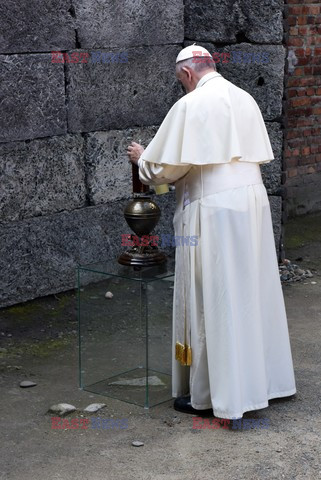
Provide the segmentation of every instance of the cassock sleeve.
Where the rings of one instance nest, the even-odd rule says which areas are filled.
[[[190,169],[193,165],[180,165],[158,164],[151,162],[144,161],[141,157],[138,162],[139,172],[139,176],[140,180],[143,184],[152,185],[160,185],[164,184],[173,183],[184,176]]]

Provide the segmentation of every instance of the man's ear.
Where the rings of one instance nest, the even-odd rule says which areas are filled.
[[[190,69],[187,67],[182,67],[182,71],[184,71],[189,81],[190,81],[192,77]]]

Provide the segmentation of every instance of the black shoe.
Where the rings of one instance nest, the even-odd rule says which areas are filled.
[[[184,413],[192,414],[200,416],[213,416],[213,410],[211,409],[206,409],[202,410],[194,409],[191,404],[191,396],[189,395],[187,396],[181,396],[176,398],[174,402],[174,409],[177,411]]]

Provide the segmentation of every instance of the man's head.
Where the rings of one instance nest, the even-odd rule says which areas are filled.
[[[183,85],[187,93],[189,93],[195,89],[198,82],[205,74],[216,71],[215,63],[209,52],[204,48],[196,45],[192,45],[183,49],[178,55],[176,61],[176,77]]]

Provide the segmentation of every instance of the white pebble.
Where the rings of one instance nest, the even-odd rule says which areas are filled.
[[[32,387],[38,385],[34,382],[30,381],[22,381],[21,383],[20,381],[20,386],[21,388],[25,388]]]
[[[53,413],[61,415],[63,415],[76,411],[76,407],[72,405],[65,403],[60,403],[50,407],[50,408],[48,411],[48,413]]]
[[[133,446],[137,447],[144,446],[144,443],[140,441],[133,441],[132,443],[132,447]]]
[[[107,291],[105,295],[105,299],[106,298],[110,299],[113,298],[113,296],[112,292],[108,291]]]
[[[313,285],[317,284],[317,282],[313,281],[310,283]]]
[[[100,403],[95,403],[88,405],[84,410],[84,412],[94,413],[103,408],[107,405],[106,404]]]

